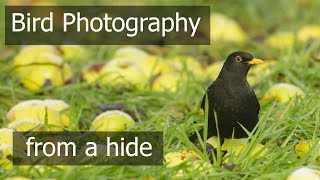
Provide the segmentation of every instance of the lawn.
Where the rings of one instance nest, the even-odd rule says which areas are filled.
[[[151,82],[141,88],[127,83],[125,87],[107,85],[93,85],[88,83],[81,78],[83,68],[95,62],[107,62],[113,59],[118,50],[128,46],[80,46],[83,56],[62,56],[64,61],[69,65],[73,73],[72,82],[59,87],[49,86],[33,91],[21,86],[20,79],[14,71],[13,59],[21,50],[22,46],[10,46],[0,45],[0,127],[7,127],[9,121],[6,116],[11,107],[23,101],[34,99],[60,99],[70,104],[69,114],[70,122],[67,131],[89,130],[92,121],[103,112],[100,107],[105,104],[111,104],[117,102],[123,103],[126,110],[131,111],[137,118],[134,126],[129,130],[146,131],[163,131],[164,141],[164,154],[186,150],[194,150],[201,158],[198,164],[208,164],[210,159],[206,153],[198,149],[186,138],[205,123],[205,116],[199,114],[200,105],[204,92],[214,79],[212,74],[220,70],[206,71],[211,64],[224,61],[231,52],[238,51],[246,51],[272,65],[257,70],[250,75],[253,80],[252,86],[260,102],[261,107],[258,124],[255,133],[249,136],[246,146],[241,153],[237,154],[231,152],[224,156],[218,145],[218,152],[213,159],[212,165],[206,166],[195,166],[192,160],[184,162],[176,166],[169,166],[165,164],[161,166],[41,166],[29,167],[15,166],[9,171],[0,166],[0,179],[17,176],[39,179],[43,178],[66,179],[167,179],[175,178],[186,179],[205,179],[285,179],[295,170],[304,166],[320,169],[318,154],[320,150],[319,142],[320,96],[320,29],[304,32],[300,30],[307,25],[315,25],[320,26],[320,1],[314,0],[287,0],[279,1],[275,0],[267,1],[260,0],[254,1],[247,0],[239,1],[232,0],[224,1],[191,1],[183,2],[179,0],[158,2],[153,0],[147,0],[136,4],[145,5],[211,5],[211,13],[219,13],[233,20],[240,26],[246,37],[242,40],[229,41],[219,37],[214,37],[210,45],[188,46],[184,45],[168,46],[130,46],[144,51],[170,64],[171,59],[178,56],[183,61],[185,56],[190,56],[201,64],[200,74],[186,63],[177,72],[173,78],[166,79],[165,84],[174,84],[167,88],[155,89]],[[264,100],[265,95],[272,86],[279,83],[288,83],[299,88],[304,92],[304,96],[293,96],[287,101],[282,102],[278,99]],[[304,156],[299,158],[295,150],[296,145],[302,141],[309,141],[314,144]],[[234,30],[221,26],[221,31],[231,32],[228,37],[239,38]],[[285,32],[291,36],[276,36],[272,43],[268,38],[280,32]],[[95,5],[111,5],[111,2],[96,0]],[[57,5],[68,5],[68,1],[57,0]],[[88,5],[87,1],[79,1],[79,5]],[[257,152],[254,147],[263,144],[261,149]],[[3,31],[0,31],[0,39],[4,39]],[[120,55],[132,57],[129,53]],[[127,1],[121,4],[132,5]],[[140,111],[144,111],[145,117],[141,115]],[[178,78],[177,83],[172,79]]]

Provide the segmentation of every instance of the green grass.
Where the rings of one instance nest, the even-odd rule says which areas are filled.
[[[307,95],[303,98],[296,98],[286,104],[281,104],[274,102],[261,105],[260,120],[254,135],[250,136],[248,148],[238,158],[229,156],[229,164],[235,164],[235,169],[230,171],[220,166],[219,162],[224,161],[227,157],[218,156],[213,164],[215,172],[209,173],[198,170],[191,170],[182,179],[192,179],[196,177],[200,179],[210,179],[214,178],[223,179],[284,179],[294,170],[302,166],[310,166],[318,168],[317,152],[320,150],[320,146],[315,146],[304,158],[298,159],[294,151],[295,145],[301,140],[310,140],[315,141],[320,135],[319,127],[320,111],[320,83],[320,62],[311,58],[314,51],[319,50],[320,46],[318,42],[310,46],[303,44],[296,44],[294,48],[282,51],[271,49],[258,42],[250,42],[240,45],[232,44],[214,43],[210,46],[166,46],[166,51],[160,53],[168,56],[177,54],[190,55],[196,57],[204,64],[225,59],[230,52],[238,50],[245,50],[262,59],[276,58],[277,62],[267,77],[263,78],[255,88],[256,95],[261,99],[270,86],[279,82],[287,82],[298,86],[304,90]],[[162,92],[152,92],[147,88],[140,91],[121,91],[108,87],[92,87],[83,82],[72,84],[57,88],[45,88],[39,93],[30,92],[19,85],[18,80],[12,73],[12,56],[0,59],[0,127],[6,122],[5,115],[12,106],[23,100],[52,98],[64,100],[70,104],[71,122],[76,125],[69,127],[70,131],[88,129],[92,120],[101,112],[97,107],[105,102],[123,101],[128,109],[134,110],[140,108],[146,112],[148,120],[140,120],[133,129],[151,131],[160,130],[164,131],[164,153],[172,152],[184,149],[194,149],[206,160],[208,160],[206,154],[196,149],[194,145],[187,140],[187,136],[203,123],[205,118],[198,114],[199,106],[205,89],[211,81],[205,80],[198,80],[191,76],[176,93]],[[243,1],[190,1],[190,4],[212,4],[212,11],[226,14],[236,19],[252,38],[258,35],[267,36],[271,31],[286,30],[296,31],[302,24],[319,23],[320,2],[315,0],[300,5],[294,1],[254,1],[247,0]],[[21,170],[21,167],[15,167],[10,171],[0,170],[0,179],[16,175],[37,178],[78,179],[141,179],[146,176],[153,176],[159,179],[170,179],[175,176],[180,169],[188,170],[190,165],[184,164],[169,169],[164,166],[63,166],[36,168]],[[117,46],[91,46],[87,48],[91,53],[88,58],[70,60],[69,62],[75,74],[79,76],[82,67],[96,60],[109,59]],[[256,154],[252,154],[252,147],[264,140],[266,152],[263,156],[258,158]],[[179,5],[180,1],[174,1],[170,3]],[[17,51],[20,47],[9,47]],[[147,45],[141,48],[150,49]],[[150,0],[149,4],[157,4]],[[193,124],[195,120],[199,124]]]

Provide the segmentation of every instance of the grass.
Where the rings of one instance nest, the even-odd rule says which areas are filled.
[[[243,49],[263,59],[277,59],[276,65],[271,69],[271,73],[260,81],[254,89],[259,99],[261,99],[270,86],[279,82],[293,83],[303,89],[306,93],[305,98],[296,98],[285,104],[273,102],[261,105],[260,120],[256,128],[256,133],[249,138],[249,145],[239,157],[225,156],[218,156],[213,164],[215,172],[207,173],[203,170],[191,170],[182,179],[192,179],[196,177],[200,179],[209,179],[213,178],[222,179],[284,179],[294,170],[302,166],[309,166],[318,168],[317,152],[320,150],[320,146],[314,146],[304,158],[298,159],[294,151],[295,145],[301,140],[309,140],[316,141],[320,134],[319,128],[320,110],[320,83],[320,62],[312,59],[311,55],[320,48],[319,43],[314,43],[311,47],[304,44],[296,44],[293,48],[280,51],[269,48],[259,42],[251,42],[243,44],[214,43],[210,46],[166,46],[164,52],[160,50],[160,55],[172,55],[176,54],[191,55],[200,59],[204,64],[225,59],[230,52]],[[23,100],[52,98],[64,100],[70,104],[71,120],[74,125],[68,129],[71,131],[88,129],[92,120],[101,112],[98,107],[106,102],[123,101],[128,109],[134,110],[139,108],[144,109],[148,117],[146,121],[141,118],[133,130],[144,130],[149,131],[162,130],[164,134],[164,153],[172,152],[184,149],[194,149],[208,161],[206,154],[196,149],[194,145],[187,140],[187,135],[204,123],[205,118],[198,114],[199,106],[205,89],[210,81],[189,76],[188,81],[182,85],[177,93],[163,92],[152,92],[147,88],[140,91],[121,91],[108,87],[92,87],[83,82],[72,84],[57,88],[45,88],[39,93],[30,92],[19,85],[18,80],[12,73],[11,56],[4,58],[0,58],[0,115],[1,119],[0,126],[6,122],[5,115],[12,106]],[[302,24],[319,23],[319,13],[320,5],[319,1],[287,1],[246,1],[190,1],[190,4],[212,4],[212,11],[223,13],[235,18],[251,37],[259,36],[266,36],[273,32],[280,30],[297,30]],[[37,178],[78,179],[141,179],[154,176],[158,179],[170,179],[176,175],[180,169],[189,170],[191,166],[185,163],[173,168],[167,168],[163,166],[65,166],[30,168],[15,167],[10,171],[0,170],[0,179],[16,175]],[[81,68],[94,60],[109,59],[117,46],[91,46],[87,48],[92,52],[89,57],[72,60],[68,60],[75,74],[79,76]],[[262,157],[258,157],[253,151],[252,147],[264,140],[266,151]],[[221,167],[219,162],[224,161],[227,157],[229,160],[228,164],[235,164],[235,169],[231,171]],[[160,47],[141,46],[149,50],[153,48],[160,49]],[[9,47],[15,50],[15,55],[20,47]],[[171,1],[170,4],[179,4],[181,1]],[[157,2],[150,1],[150,5]],[[64,0],[58,3],[64,4]],[[193,124],[195,120],[199,124]]]

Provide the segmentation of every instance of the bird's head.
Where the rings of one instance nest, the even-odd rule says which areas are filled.
[[[225,69],[230,73],[234,73],[238,75],[239,76],[246,76],[249,70],[252,65],[259,64],[263,63],[263,61],[259,59],[253,57],[250,53],[244,52],[232,52],[228,57],[223,66],[223,69]]]

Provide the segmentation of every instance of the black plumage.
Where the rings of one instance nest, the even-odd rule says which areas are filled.
[[[254,92],[248,83],[246,77],[250,67],[254,64],[259,64],[263,62],[262,60],[254,58],[251,54],[244,52],[234,52],[229,55],[222,68],[218,77],[208,88],[204,96],[200,107],[205,110],[206,94],[207,94],[209,103],[208,110],[208,137],[217,136],[217,131],[215,117],[215,111],[217,119],[220,138],[231,138],[234,132],[234,138],[243,138],[248,136],[241,126],[242,124],[250,133],[258,122],[258,118],[260,107],[260,105]],[[190,137],[191,142],[198,139],[196,134]],[[202,132],[200,132],[201,136]]]

